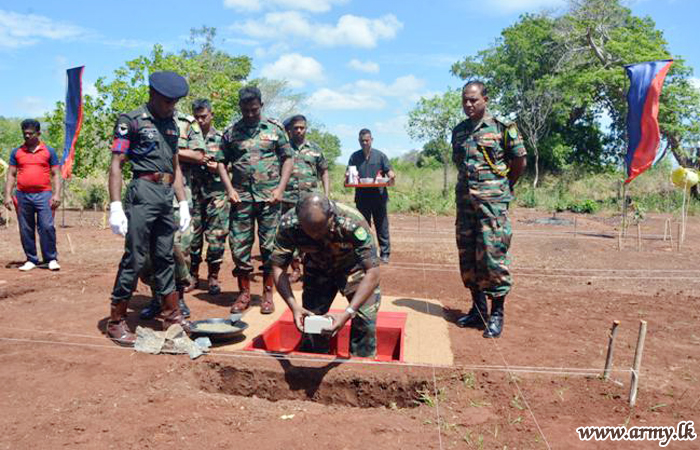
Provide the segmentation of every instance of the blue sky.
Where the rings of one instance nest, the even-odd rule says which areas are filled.
[[[65,95],[65,69],[85,64],[85,92],[95,92],[92,84],[99,76],[108,76],[127,60],[148,53],[156,42],[173,51],[185,48],[190,28],[204,25],[218,28],[218,46],[232,54],[251,55],[254,66],[253,77],[286,78],[293,89],[308,96],[303,112],[322,123],[341,138],[344,160],[357,147],[357,131],[364,126],[373,130],[375,146],[393,157],[422,145],[409,139],[404,128],[407,113],[420,97],[432,95],[462,84],[448,72],[451,64],[486,47],[496,39],[503,28],[516,21],[521,13],[564,6],[566,0],[439,0],[430,2],[409,0],[401,2],[349,0],[262,0],[144,1],[122,0],[118,2],[36,0],[28,3],[0,0],[0,83],[3,93],[0,97],[0,115],[17,117],[40,116]],[[695,18],[700,16],[700,3],[695,0],[636,0],[627,3],[636,15],[650,15],[664,33],[673,53],[686,59],[697,75],[700,65]]]

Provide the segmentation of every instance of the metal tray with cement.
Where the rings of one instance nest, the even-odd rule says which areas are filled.
[[[231,340],[243,333],[244,330],[248,328],[248,324],[244,321],[238,320],[234,322],[229,318],[214,318],[190,322],[191,329],[191,333],[197,337],[202,336],[208,337],[213,341]]]

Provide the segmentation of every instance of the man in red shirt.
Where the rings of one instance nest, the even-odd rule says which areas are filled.
[[[9,210],[13,204],[11,193],[16,181],[17,185],[17,207],[21,241],[27,260],[20,270],[25,271],[33,270],[39,263],[36,249],[35,230],[38,231],[43,259],[50,270],[60,270],[57,260],[56,237],[52,211],[60,205],[61,178],[59,161],[55,151],[40,140],[40,123],[33,119],[26,119],[21,124],[25,144],[11,151],[4,196],[4,204]]]

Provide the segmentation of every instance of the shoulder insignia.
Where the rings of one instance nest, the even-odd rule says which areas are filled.
[[[268,122],[273,124],[279,128],[284,132],[286,133],[286,132],[282,123],[275,119],[271,118],[266,118],[266,119]]]
[[[119,135],[123,136],[127,135],[129,131],[129,127],[128,124],[124,123],[119,123],[117,129]]]
[[[518,138],[518,132],[517,127],[516,127],[512,124],[507,127],[508,133],[509,138],[514,140]]]
[[[354,236],[359,240],[363,241],[366,240],[368,235],[366,231],[363,227],[357,227],[354,232]]]

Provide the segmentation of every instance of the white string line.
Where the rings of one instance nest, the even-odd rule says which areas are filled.
[[[436,370],[434,366],[432,370],[432,375],[434,387],[434,391],[435,405],[437,420],[437,424],[439,443],[439,448],[442,450],[443,446],[441,432],[440,402],[439,395],[439,391],[437,383],[436,374]],[[427,286],[427,282],[425,266],[425,253],[421,251],[421,257],[423,265],[423,269],[422,273],[423,277],[423,287]],[[429,302],[426,301],[425,304],[426,314],[430,316],[430,309]],[[424,297],[427,296],[425,290],[423,293]]]
[[[511,272],[519,277],[548,278],[581,278],[590,279],[613,280],[671,281],[680,281],[700,282],[700,277],[682,276],[653,277],[638,275],[640,276],[633,276],[629,275],[625,276],[612,276],[590,275],[571,273],[555,274],[539,273],[525,273],[515,270]],[[459,268],[455,265],[451,269],[433,268],[425,268],[408,265],[404,265],[400,263],[395,263],[392,268],[406,270],[419,270],[437,272],[447,272],[452,273]]]
[[[635,272],[648,273],[663,273],[667,272],[680,273],[696,273],[700,275],[700,269],[626,269],[604,268],[573,268],[569,269],[565,268],[549,268],[513,265],[509,268],[517,270],[535,270],[554,271],[589,272],[616,272],[631,273]],[[451,267],[458,268],[458,265],[451,263],[421,263],[421,265],[428,267]],[[408,265],[411,263],[392,263],[392,265]]]
[[[484,371],[508,369],[511,370],[516,370],[527,373],[538,373],[542,372],[549,373],[596,373],[600,372],[600,368],[589,368],[567,367],[559,366],[555,367],[541,366],[515,366],[511,365],[507,366],[493,365],[472,365],[468,366],[456,365],[425,364],[401,362],[386,362],[378,361],[356,360],[357,364],[376,364],[399,365],[414,367],[431,368],[454,369],[485,370]],[[84,335],[60,332],[49,330],[38,330],[9,327],[0,327],[1,330],[21,331],[31,333],[37,333],[52,334],[60,336],[64,336],[103,340],[107,338],[103,335]],[[221,354],[223,355],[240,353],[245,355],[249,354],[249,350],[232,350],[221,353],[219,352],[210,352],[210,354]],[[292,354],[276,352],[264,352],[270,355],[281,355],[289,357],[297,357]],[[612,368],[610,372],[620,372],[629,373],[632,369]],[[322,360],[326,360],[326,358],[311,358],[315,361]],[[65,341],[52,341],[60,343]]]
[[[556,368],[535,368],[531,369],[515,366],[511,366],[507,368],[500,366],[464,365],[448,366],[444,365],[375,361],[363,361],[351,359],[307,357],[290,354],[256,351],[216,352],[211,350],[207,355],[233,358],[266,359],[271,358],[302,362],[329,362],[352,365],[383,366],[457,370],[455,369],[490,372],[515,372],[525,374],[536,374],[569,376],[598,377],[602,375],[600,369],[583,369],[573,368],[569,371]],[[95,344],[39,339],[0,337],[0,341],[79,347],[114,349],[120,350],[135,351],[132,347],[125,347],[112,344]],[[622,372],[629,373],[633,369],[612,369],[611,372]]]
[[[488,339],[492,341],[497,350],[497,352],[503,361],[505,367],[517,389],[519,395],[522,399],[526,406],[538,430],[549,450],[551,450],[551,447],[539,424],[533,411],[523,393],[520,387],[518,380],[513,376],[513,372],[518,373],[518,371],[511,371],[506,360],[504,355],[499,346],[496,338]],[[483,316],[481,311],[477,309],[481,318],[484,323],[486,323]]]
[[[497,342],[497,338],[489,338],[493,343],[496,349],[496,353],[500,356],[503,361],[505,367],[505,371],[509,374],[517,389],[519,395],[523,400],[538,430],[549,450],[551,450],[551,447],[539,424],[533,411],[526,399],[521,389],[517,380],[508,366],[505,356]],[[481,310],[474,305],[475,309],[478,313],[482,322],[486,326],[488,326],[487,322]],[[486,300],[486,306],[488,309],[488,297]]]
[[[563,230],[559,231],[553,230],[516,230],[512,230],[514,235],[522,236],[533,235],[549,235],[553,236],[570,235],[575,235],[584,237],[611,238],[617,238],[617,234],[615,233],[604,230],[598,231],[593,230],[581,231],[571,231]],[[439,230],[423,230],[404,228],[391,228],[392,232],[397,231],[401,233],[415,233],[431,235],[432,234],[453,234],[455,231]],[[660,234],[643,234],[642,240],[651,238],[658,239],[663,239],[664,235]],[[636,236],[627,235],[625,239],[636,239]]]

